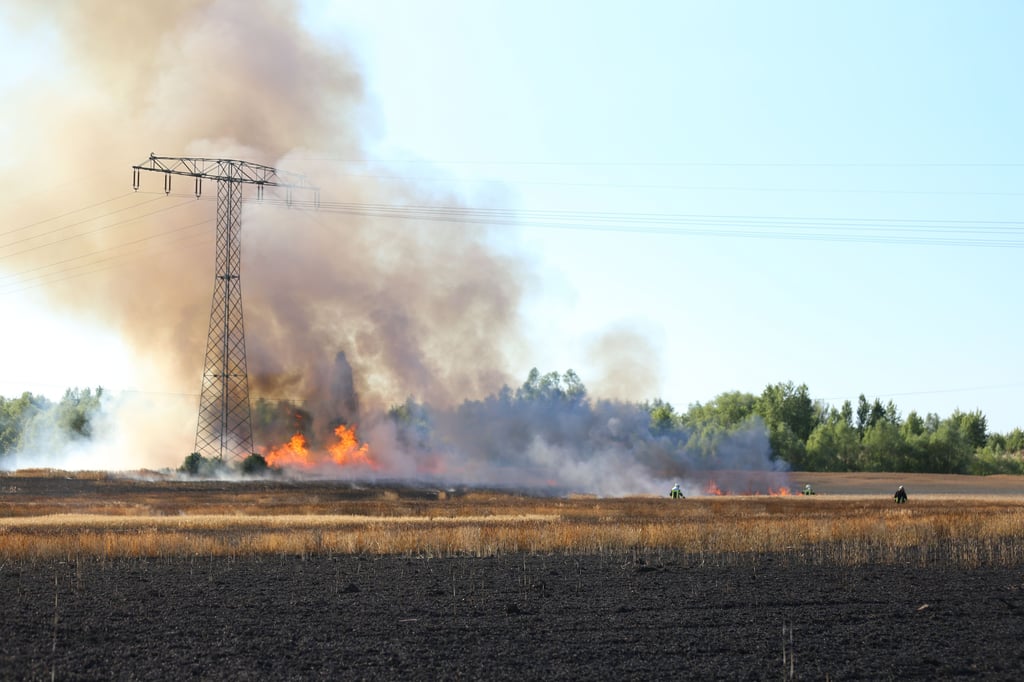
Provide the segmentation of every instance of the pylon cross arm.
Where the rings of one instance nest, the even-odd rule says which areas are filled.
[[[239,160],[206,158],[200,157],[168,157],[151,154],[149,158],[141,163],[133,166],[137,178],[138,172],[144,170],[220,181],[237,182],[268,186],[318,191],[304,176],[284,171],[265,165]]]

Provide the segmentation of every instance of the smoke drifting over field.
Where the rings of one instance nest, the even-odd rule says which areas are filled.
[[[93,202],[130,189],[130,168],[151,153],[243,159],[308,174],[332,201],[380,205],[457,202],[457,198],[429,196],[414,186],[399,187],[353,176],[345,161],[362,159],[361,143],[369,116],[356,63],[340,47],[320,45],[300,25],[292,2],[233,3],[195,0],[162,4],[89,2],[25,3],[24,17],[47,22],[58,31],[64,64],[60,83],[41,88],[26,85],[22,97],[35,103],[30,112],[50,120],[46,131],[59,131],[57,139],[34,139],[21,155],[79,169]],[[345,349],[363,382],[360,394],[367,400],[412,394],[442,402],[480,394],[505,380],[506,351],[515,345],[522,265],[488,249],[486,230],[460,225],[286,210],[268,201],[266,205],[248,204],[243,209],[243,283],[249,368],[256,393],[305,399],[318,393],[338,349]],[[205,187],[205,201],[190,201],[191,179],[174,178],[175,197],[163,198],[161,175],[144,173],[141,190],[158,194],[130,196],[110,209],[153,198],[144,208],[125,211],[124,219],[165,208],[160,214],[68,241],[67,255],[120,248],[134,239],[179,228],[189,239],[180,247],[175,234],[145,245],[148,250],[113,267],[46,290],[55,307],[81,309],[121,332],[179,386],[198,387],[213,279],[214,186]],[[45,247],[14,258],[16,271],[54,262],[54,250]],[[24,218],[54,215],[53,196],[44,196]],[[4,181],[17,187],[30,174],[21,166]],[[111,176],[90,177],[98,155]]]
[[[492,485],[511,485],[533,489],[549,488],[603,495],[666,494],[673,483],[681,483],[686,496],[707,495],[711,483],[722,491],[736,493],[763,493],[789,486],[785,472],[771,462],[766,432],[757,425],[722,440],[714,458],[704,459],[686,447],[687,431],[660,434],[650,432],[650,415],[639,405],[612,401],[552,402],[519,403],[493,395],[487,400],[438,415],[435,442],[459,443],[462,452],[453,452],[441,462],[442,469],[454,466],[470,482]],[[409,446],[395,451],[408,454]]]
[[[374,120],[356,60],[341,45],[318,42],[299,22],[296,3],[285,0],[255,3],[185,0],[169,3],[109,3],[101,0],[8,3],[4,16],[20,29],[38,32],[48,51],[39,76],[11,87],[4,127],[18,132],[6,153],[18,162],[0,168],[4,185],[18,200],[0,210],[6,226],[45,224],[0,241],[0,268],[42,292],[49,307],[117,330],[148,369],[147,383],[190,394],[199,387],[213,277],[214,187],[205,188],[204,202],[188,197],[193,183],[176,177],[173,196],[164,198],[159,175],[143,175],[141,193],[129,194],[131,165],[157,154],[245,159],[308,175],[332,202],[365,205],[457,205],[460,198],[354,175],[346,160],[359,161]],[[587,488],[634,492],[654,490],[687,467],[671,466],[635,406],[604,401],[565,413],[507,410],[492,396],[529,366],[517,315],[530,270],[524,263],[491,247],[487,227],[338,213],[290,211],[272,201],[243,207],[243,294],[251,394],[300,410],[323,433],[338,423],[359,424],[359,436],[370,443],[381,467],[379,475],[435,475],[475,483],[542,483]],[[84,468],[125,467],[125,457],[139,466],[177,466],[190,448],[195,432],[195,399],[162,398],[144,391],[106,404],[106,438],[82,459],[66,460]],[[656,376],[644,354],[619,353],[631,341],[617,331],[594,347],[607,366],[601,385]],[[408,395],[432,409],[432,441],[416,444],[383,413]],[[287,407],[264,430],[265,434],[295,426]],[[51,453],[31,458],[33,464],[65,465]],[[767,466],[766,442],[751,444],[761,465]],[[40,193],[39,177],[58,174]],[[480,400],[480,409],[465,407],[464,400]]]
[[[266,412],[264,441],[282,442],[296,432],[302,437],[288,445],[266,451],[270,464],[319,475],[428,481],[443,485],[476,485],[553,492],[584,492],[605,495],[665,493],[674,481],[682,484],[685,494],[785,492],[788,482],[784,463],[772,461],[766,428],[756,417],[737,429],[711,434],[713,445],[704,442],[709,434],[675,424],[652,429],[649,408],[637,403],[591,399],[575,372],[543,374],[534,370],[523,384],[514,390],[507,386],[481,400],[467,400],[455,407],[433,406],[408,400],[385,415],[364,415],[363,432],[369,444],[356,443],[345,428],[335,432],[335,426],[346,421],[343,416],[318,427],[312,415],[294,405],[281,402]],[[339,353],[336,374],[345,386],[348,367]],[[358,404],[353,395],[333,404]],[[349,439],[340,445],[332,433]]]

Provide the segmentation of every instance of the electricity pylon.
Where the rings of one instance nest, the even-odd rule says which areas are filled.
[[[236,160],[201,158],[162,157],[151,154],[147,160],[133,167],[133,189],[139,189],[141,171],[164,172],[164,191],[170,194],[172,174],[195,177],[195,196],[201,197],[203,179],[215,180],[217,184],[217,232],[215,280],[199,405],[199,413],[194,452],[209,458],[243,460],[253,452],[251,411],[248,388],[240,275],[241,252],[240,219],[243,183],[256,185],[257,199],[261,199],[266,186],[286,188],[289,205],[293,189],[311,191],[319,204],[319,190],[301,176],[283,172],[268,166]]]

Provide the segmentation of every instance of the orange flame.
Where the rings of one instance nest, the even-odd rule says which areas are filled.
[[[309,467],[313,465],[304,435],[298,432],[285,444],[272,449],[265,458],[268,466],[294,466]]]
[[[332,460],[337,464],[344,466],[353,465],[367,466],[376,470],[379,466],[369,458],[369,445],[365,443],[359,444],[355,434],[355,427],[350,428],[340,424],[334,432],[339,441],[327,447]]]
[[[328,445],[325,452],[314,452],[310,450],[305,435],[296,432],[286,444],[272,448],[265,458],[268,466],[300,468],[310,469],[319,465],[332,464],[343,466],[362,466],[377,470],[380,466],[370,458],[369,444],[364,443],[360,444],[356,436],[355,427],[340,425],[334,431],[337,441]]]
[[[723,491],[713,480],[709,480],[705,488],[705,493],[709,495],[722,496],[736,494],[759,495],[763,493],[755,491],[749,491],[745,493],[735,493],[731,491]],[[792,494],[789,488],[783,486],[778,488],[769,488],[765,494],[769,496],[788,496]]]

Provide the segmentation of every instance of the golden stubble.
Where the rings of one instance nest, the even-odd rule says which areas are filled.
[[[438,495],[433,499],[408,499],[387,490],[362,500],[276,501],[270,496],[198,502],[183,494],[174,504],[165,499],[155,508],[142,499],[120,506],[101,500],[61,513],[52,507],[7,504],[0,509],[0,559],[113,558],[160,557],[366,554],[427,557],[486,556],[515,553],[564,553],[582,555],[675,555],[700,560],[773,555],[801,562],[837,565],[873,563],[948,564],[961,566],[1016,565],[1024,562],[1024,551],[1017,540],[1024,535],[1024,503],[1017,497],[916,496],[911,504],[896,506],[891,500],[855,496],[819,497],[774,497],[741,496],[671,501],[661,498],[571,499],[534,498],[500,494]]]

